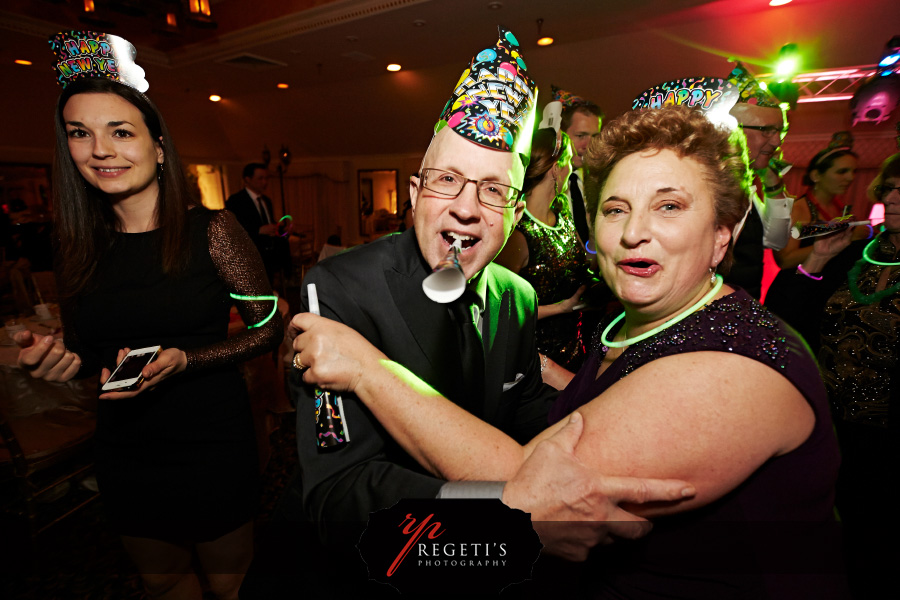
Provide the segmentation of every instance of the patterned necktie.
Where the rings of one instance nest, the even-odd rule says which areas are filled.
[[[573,172],[570,176],[569,181],[569,188],[572,201],[573,214],[573,218],[576,229],[581,239],[582,243],[586,243],[589,238],[589,230],[586,215],[585,206],[581,190],[578,183],[579,179],[577,174]]]

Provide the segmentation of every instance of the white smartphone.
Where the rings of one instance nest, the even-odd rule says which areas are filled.
[[[142,371],[144,367],[155,359],[160,350],[161,346],[152,346],[130,351],[118,365],[108,380],[102,387],[101,391],[123,391],[138,386],[143,380]]]

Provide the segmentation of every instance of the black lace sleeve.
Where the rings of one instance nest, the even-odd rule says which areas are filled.
[[[262,259],[246,232],[230,212],[223,210],[212,215],[208,229],[209,251],[220,278],[232,293],[245,296],[272,296],[273,292],[267,278]],[[187,351],[188,370],[239,363],[273,350],[280,344],[284,336],[284,324],[278,312],[264,324],[251,329],[246,329],[222,342],[201,348]],[[261,323],[272,313],[273,304],[272,300],[243,301],[237,300],[236,304],[244,322],[248,324]]]

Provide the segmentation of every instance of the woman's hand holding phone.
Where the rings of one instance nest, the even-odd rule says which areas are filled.
[[[106,400],[120,400],[135,397],[143,391],[153,387],[170,376],[184,371],[187,365],[187,360],[185,352],[176,348],[168,348],[158,353],[156,360],[144,366],[141,372],[143,379],[137,387],[123,391],[112,391],[102,393],[98,398]],[[117,354],[117,364],[121,363],[131,351],[129,348],[123,348]],[[109,369],[103,368],[101,374],[101,381],[105,383],[109,380],[111,373]]]
[[[27,330],[17,333],[13,338],[16,344],[21,348],[17,361],[18,366],[29,373],[33,378],[37,378],[52,382],[65,382],[71,379],[79,370],[81,366],[81,360],[78,355],[66,349],[62,339],[56,339],[51,335],[39,335]]]

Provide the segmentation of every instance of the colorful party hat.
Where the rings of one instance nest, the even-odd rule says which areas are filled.
[[[560,131],[562,118],[563,104],[559,101],[553,100],[555,101],[550,102],[544,107],[543,116],[538,128],[540,129],[547,128],[553,128],[558,134]]]
[[[552,100],[561,102],[565,108],[570,108],[590,104],[590,102],[585,99],[570,92],[559,88],[551,84],[551,91],[553,95]]]
[[[495,45],[484,49],[477,53],[462,74],[435,127],[435,134],[446,125],[460,135],[479,145],[494,149],[518,153],[525,157],[529,156],[534,119],[534,110],[537,94],[536,84],[527,73],[527,66],[520,53],[518,40],[510,31],[498,26],[499,38]]]
[[[555,100],[548,103],[545,107],[543,113],[543,117],[537,129],[553,129],[556,134],[556,140],[554,150],[551,156],[555,157],[559,155],[562,144],[562,135],[561,128],[563,105],[560,101]]]
[[[780,101],[739,62],[729,75],[727,80],[739,89],[739,96],[736,102],[741,102],[751,104],[755,104],[764,107],[780,108]]]
[[[50,38],[49,42],[54,55],[54,69],[59,84],[64,88],[72,82],[88,78],[106,78],[129,86],[143,93],[150,87],[144,76],[144,70],[134,62],[136,50],[132,44],[123,38],[114,35],[89,31],[71,31],[58,33]]]
[[[734,83],[726,79],[703,77],[689,77],[662,83],[648,89],[633,100],[633,110],[648,108],[659,108],[672,105],[681,105],[698,108],[704,112],[709,120],[715,123],[723,124],[733,129],[736,123],[728,113],[737,101],[739,89]]]

